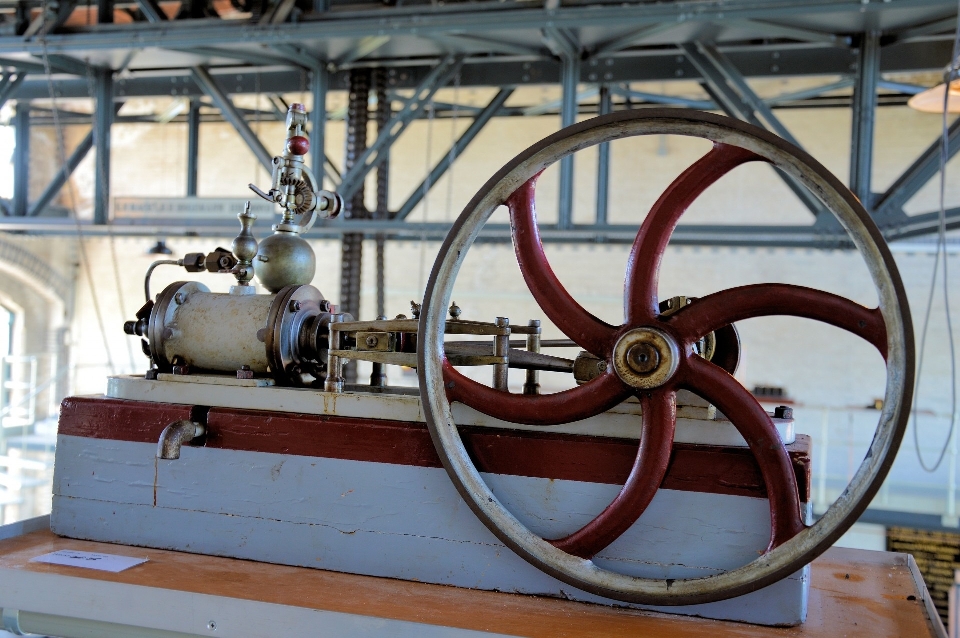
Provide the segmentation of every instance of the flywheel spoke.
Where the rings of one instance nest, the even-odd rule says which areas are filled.
[[[716,406],[732,423],[744,438],[757,461],[763,478],[770,506],[771,520],[771,537],[768,550],[781,545],[805,528],[800,508],[797,479],[791,460],[771,418],[750,393],[731,375],[719,367],[697,356],[689,356],[681,366],[677,385],[694,392]]]
[[[811,288],[785,284],[757,284],[728,289],[697,299],[666,320],[684,339],[695,340],[708,333],[738,321],[750,318],[775,315],[786,315],[812,319],[843,329],[873,344],[886,359],[887,341],[886,328],[879,309],[868,309],[843,297]]]
[[[513,394],[492,388],[465,377],[444,358],[443,365],[444,388],[449,400],[461,402],[485,414],[508,422],[532,425],[553,425],[581,420],[601,413],[619,404],[630,395],[630,391],[613,372],[609,371],[586,383],[571,389],[551,394],[537,395],[527,395]]]
[[[512,232],[517,259],[524,279],[531,293],[548,318],[565,334],[588,352],[605,359],[612,349],[617,329],[604,322],[583,308],[566,290],[554,273],[544,253],[537,224],[535,194],[537,175],[520,186],[511,196],[506,203],[510,211]]]
[[[625,284],[626,316],[628,325],[635,325],[652,321],[658,314],[657,286],[661,261],[670,238],[682,214],[707,188],[736,167],[750,161],[763,159],[750,151],[721,143],[715,143],[712,149],[686,170],[671,183],[656,202],[640,227],[628,259]]]
[[[630,528],[646,509],[660,487],[669,464],[676,422],[676,393],[673,389],[660,388],[654,391],[638,394],[642,408],[642,428],[638,452],[629,476],[616,498],[594,519],[581,529],[562,539],[551,541],[554,546],[568,553],[584,558],[590,558],[608,546]]]

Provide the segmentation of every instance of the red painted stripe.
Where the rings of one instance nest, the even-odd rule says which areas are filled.
[[[424,424],[382,420],[281,413],[212,407],[207,415],[206,447],[441,468],[440,462]],[[590,436],[471,427],[461,428],[466,447],[483,472],[623,485],[636,456],[637,441]],[[61,407],[59,434],[138,442],[156,443],[163,428],[172,421],[190,417],[191,406],[88,397],[66,398]],[[757,463],[748,449],[677,443],[674,447],[662,488],[757,497],[767,496]],[[797,477],[801,501],[807,501],[810,487],[810,437],[797,435],[797,443],[787,446]]]

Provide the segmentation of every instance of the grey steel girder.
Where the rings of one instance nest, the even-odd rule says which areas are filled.
[[[680,45],[686,56],[696,67],[705,81],[705,86],[714,99],[728,115],[771,130],[796,146],[801,146],[792,135],[779,121],[768,107],[749,86],[736,68],[713,45],[702,43],[684,43]],[[786,184],[815,217],[820,217],[824,209],[815,196],[789,176],[777,172]]]
[[[386,151],[413,120],[427,108],[433,95],[459,72],[463,61],[460,57],[450,55],[430,73],[398,112],[394,114],[390,121],[374,142],[364,152],[357,160],[354,166],[343,175],[338,192],[345,199],[352,197],[367,175],[387,155],[380,151]]]
[[[889,15],[888,24],[880,23],[879,28],[895,32],[910,11],[917,12],[921,22],[924,15],[930,15],[930,20],[940,19],[955,6],[952,0],[893,0],[881,3],[855,3],[848,0],[728,0],[724,2],[642,4],[580,5],[544,10],[540,8],[505,8],[500,2],[483,2],[441,10],[404,10],[386,9],[350,12],[327,12],[322,20],[305,18],[295,23],[259,25],[212,20],[186,28],[173,28],[168,22],[146,25],[140,23],[108,30],[80,26],[69,34],[49,33],[45,44],[50,52],[83,51],[153,47],[173,48],[214,45],[242,41],[248,44],[283,44],[333,39],[407,35],[422,36],[464,33],[491,33],[547,27],[577,29],[588,27],[621,28],[625,25],[643,26],[666,23],[706,23],[729,24],[747,20],[778,21],[770,27],[790,27],[784,21],[797,16],[821,16],[840,15],[853,26],[849,31],[864,31],[865,21],[872,20],[875,14]],[[0,51],[40,53],[44,44],[13,36],[0,38]]]
[[[199,67],[194,67],[191,71],[195,80],[203,89],[221,112],[223,116],[237,131],[258,160],[269,174],[272,170],[272,156],[266,149],[255,133],[236,109],[233,104],[206,69]]]
[[[450,167],[487,123],[493,118],[514,91],[511,87],[500,90],[488,104],[477,115],[472,123],[456,141],[423,181],[419,184],[397,212],[392,217],[396,220],[404,220]]]

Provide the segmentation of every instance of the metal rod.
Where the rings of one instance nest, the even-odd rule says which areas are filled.
[[[561,126],[565,128],[575,123],[578,110],[578,105],[576,97],[577,86],[580,76],[580,57],[575,55],[563,56],[561,81],[562,87]],[[570,154],[560,160],[560,170],[558,227],[563,230],[572,226],[572,215],[574,187],[574,155]]]
[[[340,313],[330,315],[328,330],[328,345],[327,374],[324,384],[324,391],[337,393],[342,392],[344,379],[341,375],[341,358],[331,353],[340,348],[340,334],[337,324],[344,320],[344,315]]]
[[[13,216],[24,217],[28,211],[29,185],[30,135],[30,102],[17,102],[14,116],[15,136],[15,144],[13,156],[14,180],[13,205]]]
[[[858,59],[858,71],[854,88],[852,107],[852,131],[850,169],[850,189],[870,211],[872,203],[871,178],[874,134],[877,100],[877,83],[879,79],[880,47],[880,31],[869,31],[860,37]]]
[[[199,153],[200,101],[193,98],[190,103],[187,119],[187,178],[186,195],[189,197],[195,197],[197,192]]]
[[[540,329],[541,325],[539,320],[530,320],[527,325],[537,331],[529,333],[526,338],[526,348],[528,352],[535,353],[540,353]],[[528,395],[536,395],[540,394],[539,371],[529,367],[526,372],[525,382],[523,388],[523,394]]]
[[[452,164],[463,152],[481,130],[500,109],[513,92],[514,88],[506,88],[500,90],[487,106],[478,114],[472,123],[431,171],[427,178],[422,181],[408,198],[397,212],[393,219],[404,220],[422,200],[431,186],[435,185]]]
[[[237,131],[258,160],[268,172],[272,172],[273,164],[273,157],[265,148],[259,139],[243,117],[236,109],[227,95],[222,91],[208,71],[202,67],[192,67],[191,72],[194,79],[206,95],[210,97],[223,116]]]
[[[610,147],[608,142],[603,142],[598,147],[597,189],[595,218],[597,224],[606,224],[608,217],[609,189],[610,159]],[[604,84],[600,89],[600,97],[599,110],[601,116],[612,112],[612,102],[610,88]]]
[[[498,328],[506,328],[505,334],[495,335],[493,340],[494,350],[494,356],[501,357],[508,357],[510,336],[509,325],[509,319],[504,317],[497,317],[495,324]],[[508,391],[508,379],[509,365],[506,363],[498,363],[493,365],[493,387],[504,392]]]
[[[110,134],[114,116],[113,93],[113,71],[109,69],[98,69],[94,72],[96,107],[94,118],[94,144],[97,148],[95,168],[94,203],[94,217],[95,223],[104,224],[108,222],[109,214],[110,190]]]

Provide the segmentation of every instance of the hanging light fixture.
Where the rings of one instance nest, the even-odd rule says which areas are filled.
[[[946,113],[960,113],[960,73],[957,69],[957,63],[948,68],[945,73],[945,82],[937,85],[910,98],[908,102],[909,107],[921,112],[930,113],[944,113],[944,92],[947,91]]]
[[[172,250],[166,246],[164,239],[159,239],[154,246],[147,250],[147,254],[154,255],[172,255]]]

